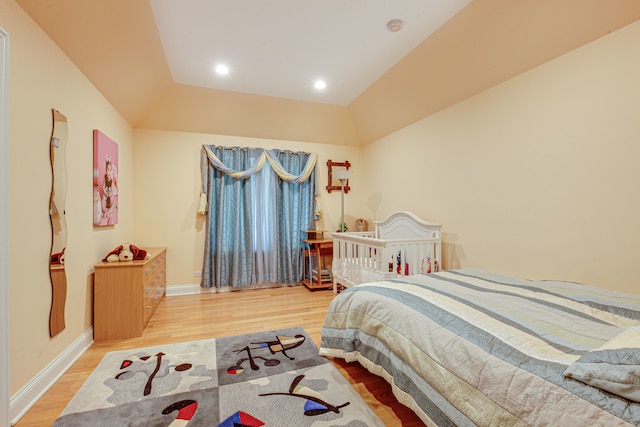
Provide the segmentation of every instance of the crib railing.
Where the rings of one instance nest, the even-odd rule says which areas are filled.
[[[333,282],[335,292],[339,285],[347,287],[366,282],[382,280],[400,275],[407,275],[439,271],[441,255],[440,239],[436,237],[432,238],[383,240],[374,238],[374,232],[361,232],[357,233],[347,232],[345,233],[332,233],[333,239]]]

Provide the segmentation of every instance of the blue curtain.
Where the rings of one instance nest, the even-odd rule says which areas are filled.
[[[201,287],[244,286],[257,282],[269,281],[287,283],[299,282],[302,278],[302,262],[301,230],[314,229],[316,182],[315,163],[318,156],[307,153],[294,153],[287,151],[250,148],[204,146],[202,152],[203,184],[203,205],[198,210],[207,216],[203,272]]]
[[[303,268],[303,248],[301,238],[301,231],[315,228],[314,217],[314,200],[316,181],[313,173],[307,181],[295,183],[280,180],[276,193],[276,203],[278,247],[278,281],[288,283],[298,282],[302,280]],[[305,153],[292,153],[288,151],[273,150],[284,169],[295,175],[302,173],[308,159],[309,155]]]
[[[250,185],[246,179],[235,179],[214,167],[209,167],[207,171],[208,191],[208,213],[206,225],[205,252],[202,279],[202,286],[206,287],[237,286],[245,286],[251,284],[252,268],[252,244],[250,236],[252,198]],[[209,147],[224,164],[235,170],[242,171],[250,168],[252,149]]]

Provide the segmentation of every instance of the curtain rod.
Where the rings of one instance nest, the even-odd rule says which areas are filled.
[[[240,151],[245,151],[249,148],[260,148],[265,150],[269,150],[259,147],[236,147],[218,146],[214,146],[216,145],[212,146],[217,149],[228,149],[234,151],[238,149],[242,150]],[[311,153],[307,152],[300,150],[296,152],[288,149],[283,150],[281,149],[271,149],[274,150],[278,150],[300,155],[301,154],[309,154]]]

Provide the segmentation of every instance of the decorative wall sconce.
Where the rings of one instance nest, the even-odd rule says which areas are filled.
[[[351,165],[349,161],[341,162],[335,162],[331,160],[327,160],[328,172],[328,184],[326,187],[327,192],[331,193],[333,191],[343,191],[343,193],[348,193],[350,189],[348,178],[351,173],[350,169]],[[333,185],[333,178],[340,180],[340,185]],[[344,168],[344,169],[331,170],[335,167]],[[346,175],[342,174],[344,171]]]

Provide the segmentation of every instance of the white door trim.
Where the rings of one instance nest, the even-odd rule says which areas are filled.
[[[0,425],[9,426],[9,318],[8,314],[9,308],[8,296],[9,292],[8,231],[8,131],[8,63],[9,35],[0,28]]]

